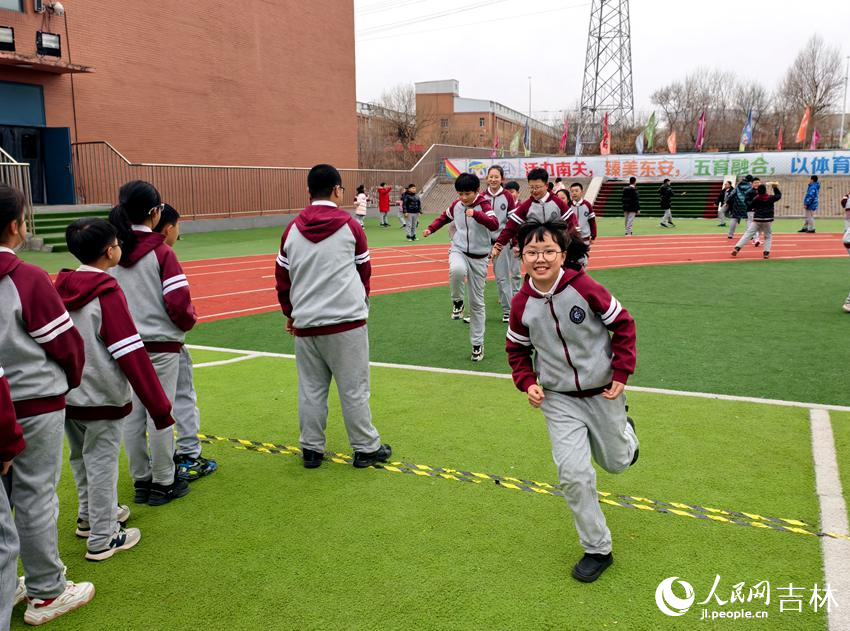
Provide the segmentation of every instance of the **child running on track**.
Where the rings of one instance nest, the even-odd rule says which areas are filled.
[[[487,182],[488,186],[484,193],[499,221],[499,228],[491,234],[491,244],[495,244],[496,239],[504,228],[509,214],[515,207],[515,201],[513,195],[503,188],[504,173],[502,167],[495,165],[490,167],[487,174]],[[493,260],[493,270],[498,289],[499,299],[502,309],[502,322],[509,322],[510,303],[519,288],[519,283],[513,284],[518,275],[518,268],[515,273],[514,266],[518,267],[518,258],[514,256],[504,256]]]

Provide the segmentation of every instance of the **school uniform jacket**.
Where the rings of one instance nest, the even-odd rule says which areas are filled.
[[[0,248],[0,361],[7,377],[17,418],[20,419],[65,409],[65,393],[79,385],[85,360],[83,341],[47,274],[42,269],[21,261],[9,248]]]
[[[117,280],[125,296],[135,324],[148,352],[180,352],[187,332],[193,328],[197,319],[190,293],[188,281],[172,248],[165,244],[163,234],[151,232],[146,226],[132,226],[138,243],[127,258],[109,271]]]
[[[0,463],[10,461],[25,449],[25,442],[22,429],[16,418],[9,385],[4,373],[2,366],[0,366]]]
[[[515,209],[516,205],[513,196],[502,187],[494,194],[487,188],[482,195],[489,201],[490,205],[498,220],[499,224],[497,229],[491,232],[491,244],[495,242],[501,232],[505,228],[509,213]]]
[[[769,223],[774,221],[774,204],[782,198],[781,192],[777,187],[773,187],[773,194],[757,194],[753,199],[751,207],[754,214],[753,221],[761,223]]]
[[[370,286],[371,266],[366,235],[359,223],[332,202],[323,200],[315,202],[303,210],[284,230],[275,269],[276,287],[283,315],[292,320],[296,336],[312,336],[333,334],[364,326],[368,316],[368,299]]]
[[[462,253],[472,258],[484,258],[490,254],[491,248],[491,233],[498,228],[499,221],[488,200],[484,195],[479,194],[473,203],[468,208],[458,198],[427,227],[432,233],[448,223],[452,223],[455,229],[452,239],[451,249]],[[465,212],[470,208],[473,212],[473,216],[469,217]]]
[[[521,226],[528,221],[544,222],[558,220],[566,222],[568,226],[569,232],[577,232],[579,227],[578,219],[574,211],[562,199],[548,191],[539,201],[531,196],[510,213],[504,229],[496,240],[498,244],[505,246],[515,238]]]
[[[62,270],[57,277],[56,287],[85,343],[86,362],[80,385],[67,395],[66,417],[75,420],[115,420],[124,418],[132,411],[131,385],[153,420],[157,429],[162,429],[174,424],[171,414],[171,404],[161,385],[129,310],[125,296],[115,278],[96,268],[82,266],[78,271]]]
[[[506,348],[514,382],[522,392],[537,382],[545,389],[576,396],[592,396],[600,393],[614,381],[625,383],[634,370],[636,362],[634,319],[610,293],[583,271],[568,268],[560,272],[552,291],[545,294],[539,292],[529,277],[512,301]]]
[[[579,227],[581,235],[585,242],[589,243],[591,240],[595,240],[597,236],[597,226],[596,217],[591,203],[585,199],[581,199],[579,203],[571,202],[571,206],[578,219]]]

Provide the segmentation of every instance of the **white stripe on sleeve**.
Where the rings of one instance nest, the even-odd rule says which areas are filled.
[[[118,341],[107,347],[107,351],[111,354],[125,346],[126,346],[141,339],[139,334],[135,334]]]
[[[180,274],[174,276],[167,279],[162,282],[162,286],[165,291],[170,285],[182,282],[182,281],[186,281],[186,274]]]
[[[68,321],[64,324],[55,329],[51,332],[46,335],[39,337],[33,337],[34,341],[40,344],[44,344],[51,341],[69,329],[73,328],[74,324],[70,317],[69,317]]]
[[[278,254],[276,261],[279,266],[287,270],[289,270],[289,263],[288,258],[282,255],[283,254]]]
[[[1,379],[4,375],[4,370],[1,365],[0,368],[0,377]]]
[[[531,346],[530,338],[526,336],[523,336],[515,332],[509,328],[506,335],[507,339],[518,344],[526,346]]]
[[[139,349],[144,348],[144,342],[140,340],[139,341],[124,347],[112,353],[113,358],[116,360],[130,353]]]
[[[170,285],[166,288],[163,289],[163,296],[164,296],[173,291],[183,287],[188,287],[189,285],[188,281],[184,280],[183,281],[179,281]]]
[[[358,255],[355,255],[354,259],[356,264],[359,265],[369,261],[370,259],[370,254],[368,250]]]
[[[612,297],[612,302],[607,311],[601,317],[603,324],[607,325],[613,322],[618,316],[622,310],[622,306],[617,299]]]
[[[29,332],[30,336],[34,338],[42,336],[46,334],[54,328],[58,326],[63,323],[70,318],[70,316],[67,311],[49,323],[45,325],[37,330]]]

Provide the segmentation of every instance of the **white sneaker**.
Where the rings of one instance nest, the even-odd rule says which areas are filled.
[[[78,518],[75,532],[76,536],[83,538],[88,538],[90,535],[90,525],[88,521]],[[124,526],[129,519],[131,512],[128,506],[119,504],[117,508],[117,522],[123,526]]]
[[[21,602],[26,599],[26,592],[25,577],[18,577],[18,581],[17,585],[14,599],[13,606],[15,606]]]
[[[502,321],[504,323],[509,323],[510,321],[510,314],[508,313],[503,313],[501,322]]]
[[[24,617],[24,622],[30,625],[37,626],[50,621],[62,615],[81,607],[91,601],[95,594],[94,584],[87,582],[75,583],[67,580],[65,590],[57,597],[50,600],[45,600],[37,598],[30,598]]]
[[[97,551],[87,551],[85,558],[91,561],[100,561],[108,559],[117,552],[129,549],[135,546],[139,541],[141,537],[139,528],[131,528],[125,529],[121,528],[115,534],[109,544],[105,549]]]
[[[844,312],[849,313],[850,313],[850,301],[846,302],[845,302],[842,308]]]

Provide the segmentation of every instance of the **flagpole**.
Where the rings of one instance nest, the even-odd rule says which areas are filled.
[[[844,88],[844,96],[841,117],[839,140],[840,146],[844,141],[845,117],[847,106],[848,80],[850,76],[850,56],[846,56],[846,64]]]

